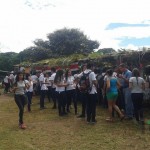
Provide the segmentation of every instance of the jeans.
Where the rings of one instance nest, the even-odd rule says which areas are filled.
[[[89,94],[87,101],[87,121],[90,121],[92,118],[92,121],[95,121],[96,111],[96,103],[98,98],[97,94]]]
[[[25,97],[22,95],[16,95],[15,96],[14,95],[15,101],[19,109],[19,124],[23,124],[23,119],[24,107],[26,103]]]
[[[134,110],[132,101],[131,96],[131,92],[129,88],[124,88],[123,91],[125,103],[125,112],[127,117],[133,117],[133,108]]]
[[[143,110],[142,106],[143,102],[143,93],[132,93],[131,96],[133,103],[134,109],[135,117],[137,121],[143,120]]]

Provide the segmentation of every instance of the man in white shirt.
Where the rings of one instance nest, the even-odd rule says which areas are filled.
[[[45,82],[45,78],[43,73],[41,73],[39,79],[41,89],[40,94],[40,109],[45,109],[46,107],[44,105],[44,101],[47,90],[48,90]]]
[[[90,70],[89,76],[90,88],[91,88],[88,94],[89,95],[87,101],[87,122],[96,123],[96,118],[95,120],[96,114],[96,103],[98,99],[97,92],[97,82],[95,73],[92,71],[94,67],[92,64],[87,64],[87,70]]]
[[[51,77],[49,79],[51,83],[51,96],[54,104],[52,108],[52,109],[56,109],[57,108],[56,101],[56,87],[54,83],[54,81],[56,74],[56,70],[53,66],[51,69],[52,76],[51,74]]]
[[[9,75],[6,75],[3,81],[4,81],[5,88],[4,91],[6,93],[8,93],[10,88],[10,82]]]

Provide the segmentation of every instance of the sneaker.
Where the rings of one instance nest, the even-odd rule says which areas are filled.
[[[19,125],[20,129],[26,129],[27,128],[25,124],[21,124]]]

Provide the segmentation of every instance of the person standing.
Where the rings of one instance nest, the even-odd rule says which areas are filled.
[[[56,70],[53,66],[51,69],[51,77],[49,79],[51,83],[51,96],[53,101],[53,105],[52,109],[56,109],[57,108],[56,99],[56,84],[55,86],[54,81],[56,74]]]
[[[4,79],[3,82],[4,82],[5,90],[4,88],[4,93],[8,93],[10,89],[10,83],[9,74],[7,74]]]
[[[87,69],[89,73],[89,88],[88,92],[87,105],[87,123],[95,123],[97,122],[95,116],[96,118],[96,104],[98,99],[97,90],[97,82],[95,73],[93,72],[94,68],[94,65],[89,63],[88,65],[87,63]]]
[[[19,109],[19,127],[22,129],[26,129],[26,126],[23,121],[24,107],[27,103],[27,100],[25,94],[25,88],[27,88],[27,84],[26,86],[24,79],[24,75],[20,72],[19,72],[16,77],[16,79],[13,89],[14,94],[15,92],[14,97],[15,101]]]
[[[73,100],[75,112],[76,115],[77,113],[77,107],[76,92],[76,88],[75,90],[76,86],[74,82],[75,78],[74,80],[74,76],[72,76],[72,74],[71,70],[67,70],[65,75],[65,79],[68,86],[66,88],[67,102],[67,112],[70,112],[70,108],[72,100]]]
[[[113,115],[112,117],[113,109],[116,110],[116,111],[119,115],[122,121],[124,118],[124,116],[117,105],[116,106],[116,102],[118,95],[118,87],[120,87],[120,84],[116,77],[113,76],[113,70],[109,69],[108,71],[107,69],[106,75],[107,73],[106,82],[106,93],[108,104],[109,116],[110,117],[106,119],[106,121],[110,121],[111,123],[113,120]]]
[[[65,88],[67,87],[67,83],[65,81],[64,77],[63,70],[58,70],[55,77],[54,82],[55,86],[56,84],[56,88],[58,103],[58,110],[59,116],[63,116],[67,114],[65,110],[67,109],[65,109],[66,103],[66,95]]]
[[[46,108],[44,105],[44,101],[46,94],[46,93],[48,89],[46,85],[46,79],[43,73],[41,73],[39,79],[41,89],[39,90],[41,90],[40,93],[40,108],[41,110]]]
[[[134,112],[136,120],[139,124],[139,122],[144,122],[143,111],[142,104],[143,106],[143,91],[145,87],[145,82],[143,78],[141,76],[140,78],[140,73],[138,69],[136,68],[134,68],[132,72],[132,76],[129,81],[129,87],[131,90],[131,96],[134,108]]]
[[[125,103],[125,109],[126,119],[133,119],[133,108],[134,110],[133,105],[131,98],[131,92],[129,88],[129,80],[132,76],[132,72],[129,70],[127,68],[125,64],[120,64],[119,66],[119,70],[122,72],[122,76],[121,74],[117,76],[122,79],[123,79],[122,85],[123,87],[123,91]]]

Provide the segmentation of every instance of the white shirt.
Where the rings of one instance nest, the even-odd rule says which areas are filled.
[[[7,76],[5,76],[4,81],[4,83],[9,83],[9,77]]]
[[[33,75],[32,74],[31,79],[33,82],[33,83],[37,83],[38,77],[35,75]]]
[[[33,81],[29,81],[28,80],[24,81],[27,82],[25,83],[29,85],[29,89],[26,89],[27,92],[33,92]]]
[[[55,86],[54,81],[56,74],[57,73],[53,73],[49,79],[51,82],[52,88],[56,88],[56,84]]]
[[[44,84],[45,82],[45,78],[43,74],[41,74],[39,78],[40,86],[41,86],[41,90],[48,90],[46,84]]]
[[[56,84],[56,90],[57,92],[61,92],[65,91],[65,87],[58,87]],[[64,82],[64,80],[59,83],[61,84],[65,83]]]
[[[10,74],[9,78],[12,82],[13,83],[14,83],[15,77],[13,74]]]
[[[94,72],[91,72],[89,75],[90,87],[91,85],[92,89],[89,94],[96,94],[97,92],[95,85],[91,82],[96,80],[96,76]]]
[[[67,82],[68,86],[67,86],[66,90],[71,90],[75,89],[76,84],[75,86],[74,81],[74,77],[73,76],[69,76],[67,80]]]

